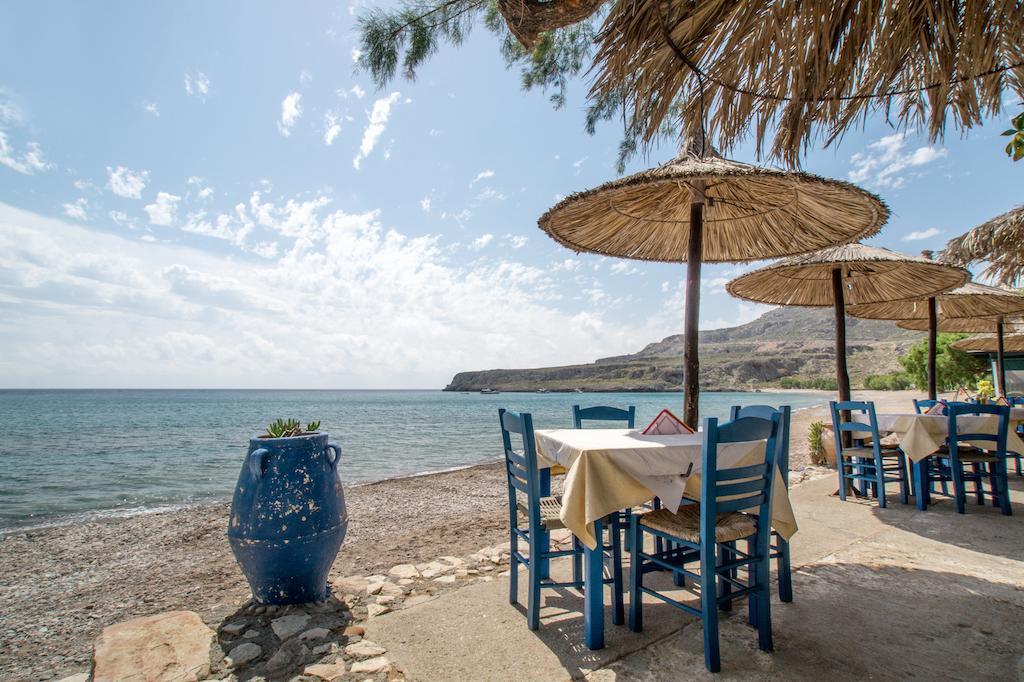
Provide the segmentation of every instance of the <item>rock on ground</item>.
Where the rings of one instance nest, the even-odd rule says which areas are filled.
[[[351,673],[364,673],[373,674],[387,670],[390,666],[390,662],[385,656],[378,657],[356,662],[352,665]]]
[[[195,680],[205,678],[210,673],[210,649],[216,637],[214,631],[207,627],[196,613],[189,611],[174,611],[125,621],[106,627],[95,641],[93,678],[95,682],[112,682],[128,679],[139,679],[153,682]]]
[[[276,619],[271,622],[271,626],[276,636],[282,641],[287,639],[302,631],[310,620],[310,615],[301,613],[284,616]]]
[[[228,652],[226,662],[229,667],[238,667],[250,662],[260,657],[262,653],[261,647],[251,642],[241,644],[233,648]]]

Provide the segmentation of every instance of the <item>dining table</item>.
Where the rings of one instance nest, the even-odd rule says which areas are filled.
[[[876,416],[880,436],[895,435],[901,449],[910,460],[918,509],[926,510],[929,498],[925,484],[927,460],[945,446],[949,430],[949,417],[943,414],[913,413],[880,413]],[[998,416],[993,414],[961,415],[957,417],[958,433],[996,434],[998,427]],[[1007,452],[1024,455],[1024,441],[1017,432],[1017,426],[1024,423],[1024,407],[1013,407],[1010,411],[1010,427],[1007,438]],[[988,449],[992,447],[992,441],[980,441],[976,443],[966,442],[971,445]]]
[[[593,650],[604,647],[604,607],[602,530],[607,518],[620,510],[639,506],[658,497],[663,507],[675,513],[681,505],[698,502],[700,498],[702,433],[644,435],[639,429],[538,429],[535,433],[538,466],[545,469],[558,465],[567,469],[562,494],[561,521],[584,545],[584,626],[586,647]],[[717,465],[720,469],[751,465],[764,461],[766,440],[719,444]],[[771,526],[788,541],[798,528],[785,485],[776,467],[771,510]]]

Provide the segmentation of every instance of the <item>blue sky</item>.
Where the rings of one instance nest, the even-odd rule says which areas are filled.
[[[456,370],[582,362],[629,351],[682,329],[681,267],[578,256],[554,243],[536,228],[536,218],[562,195],[612,179],[619,136],[614,124],[589,137],[583,130],[584,83],[572,88],[566,108],[555,112],[542,92],[521,92],[518,73],[505,70],[492,35],[480,28],[461,49],[444,49],[423,68],[416,82],[397,81],[381,92],[353,68],[357,6],[341,3],[193,2],[7,3],[0,40],[0,387],[441,387]],[[804,168],[823,175],[851,179],[880,194],[893,210],[892,220],[872,243],[908,252],[940,248],[947,239],[1021,202],[1024,163],[1014,165],[1001,154],[1001,118],[961,139],[954,130],[940,145],[872,119],[834,148],[812,152]],[[732,300],[722,286],[742,268],[723,265],[704,267],[703,328],[748,322],[766,309]],[[675,150],[663,147],[632,163],[627,173],[665,161]],[[739,160],[754,161],[751,147],[732,153]]]

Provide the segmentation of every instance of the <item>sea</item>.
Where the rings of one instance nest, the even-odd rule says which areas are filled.
[[[644,426],[664,408],[682,413],[682,393],[501,393],[492,395],[421,390],[0,390],[0,532],[81,521],[99,517],[147,513],[230,499],[251,436],[261,434],[268,423],[279,417],[321,421],[321,426],[343,449],[341,468],[345,483],[353,484],[459,468],[501,458],[497,408],[533,413],[536,428],[571,428],[573,405],[637,406],[637,426]],[[820,394],[757,392],[709,392],[701,395],[701,415],[726,418],[731,404],[788,404],[797,409],[822,403]]]

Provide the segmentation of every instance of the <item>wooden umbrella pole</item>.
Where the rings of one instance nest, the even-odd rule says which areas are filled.
[[[702,255],[704,192],[704,183],[700,181],[691,182],[692,200],[690,208],[690,222],[687,257],[686,290],[684,329],[684,412],[683,421],[693,428],[699,428],[699,366],[698,333]]]
[[[927,371],[927,382],[928,398],[931,400],[937,400],[937,377],[936,373],[937,339],[937,306],[935,297],[928,298],[928,348]]]
[[[1002,395],[1006,395],[1006,382],[1004,358],[1004,326],[1003,317],[998,318],[996,327],[997,333],[997,372],[998,392]]]
[[[851,400],[849,373],[847,368],[846,343],[845,306],[841,266],[832,270],[832,288],[834,307],[835,331],[836,371],[839,398],[841,402]]]

